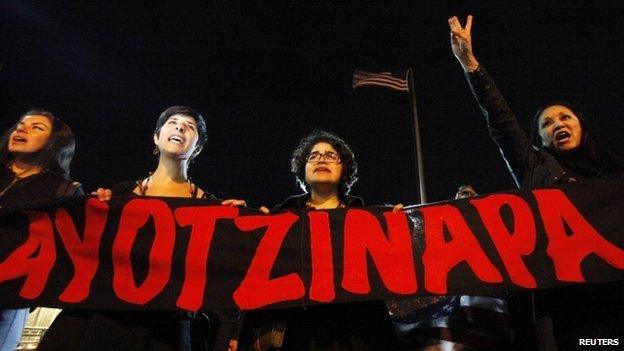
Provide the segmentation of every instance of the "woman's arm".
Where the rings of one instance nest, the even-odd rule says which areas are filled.
[[[466,26],[462,27],[456,16],[448,20],[451,31],[451,44],[453,53],[464,70],[471,90],[481,109],[486,119],[490,134],[499,147],[518,186],[522,184],[528,170],[532,169],[536,162],[535,155],[529,138],[520,125],[516,117],[493,80],[484,68],[480,65],[473,52],[471,36],[472,16],[468,16]]]

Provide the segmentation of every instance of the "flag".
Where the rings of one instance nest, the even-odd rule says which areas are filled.
[[[353,75],[353,89],[366,86],[376,86],[397,91],[408,91],[407,70],[403,70],[390,72],[368,72],[356,69]]]

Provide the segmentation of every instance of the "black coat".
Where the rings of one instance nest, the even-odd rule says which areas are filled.
[[[476,71],[466,74],[471,89],[485,117],[490,134],[499,147],[502,154],[507,163],[508,168],[518,187],[527,187],[546,186],[568,180],[571,174],[563,168],[554,156],[544,150],[538,150],[534,148],[530,139],[519,123],[514,113],[509,107],[505,99],[493,80],[484,67],[480,66]]]
[[[38,173],[22,179],[16,179],[14,174],[9,168],[3,168],[0,171],[0,197],[0,207],[5,207],[25,204],[29,202],[47,200],[63,197],[84,195],[84,193],[79,183],[44,172]]]

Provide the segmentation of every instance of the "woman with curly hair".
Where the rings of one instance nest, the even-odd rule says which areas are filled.
[[[386,306],[383,301],[359,302],[310,306],[302,308],[257,311],[246,314],[241,336],[243,345],[249,344],[249,348],[256,350],[391,350],[395,348],[395,336]],[[283,211],[291,209],[323,210],[365,206],[362,198],[350,195],[351,188],[357,180],[357,166],[354,154],[346,142],[334,134],[321,130],[316,130],[300,140],[298,147],[294,150],[291,162],[291,171],[295,176],[297,182],[306,193],[292,196],[273,208],[272,211]]]
[[[338,136],[322,130],[316,130],[300,140],[298,147],[294,150],[291,162],[291,171],[295,176],[297,182],[305,193],[301,195],[294,195],[275,207],[274,210],[284,210],[292,208],[325,209],[345,208],[350,206],[359,207],[364,206],[361,198],[349,195],[351,188],[358,178],[355,156],[347,144]]]

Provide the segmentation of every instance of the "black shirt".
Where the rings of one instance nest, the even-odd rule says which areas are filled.
[[[0,174],[0,207],[10,207],[34,201],[52,199],[67,196],[74,196],[83,195],[84,193],[79,183],[59,177],[49,173],[42,172],[20,179],[18,179],[13,171],[8,168],[1,168]]]

